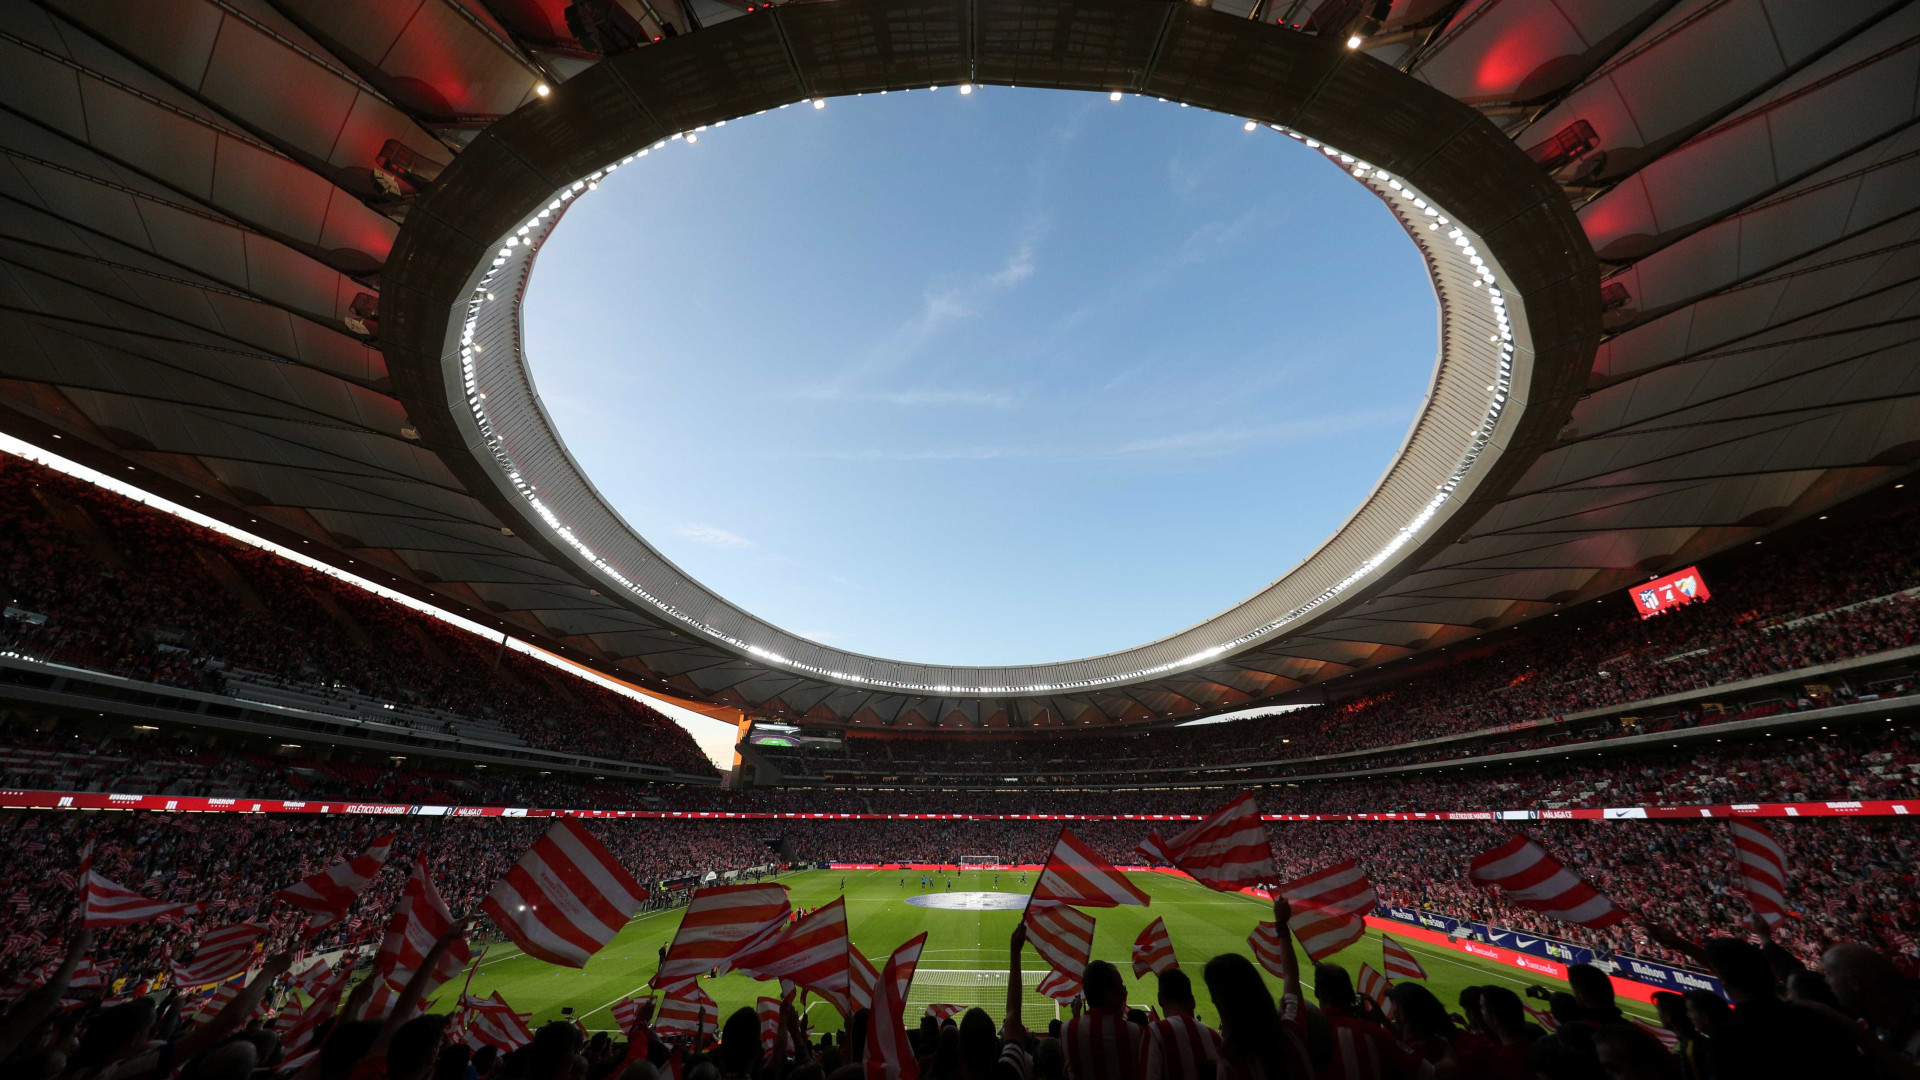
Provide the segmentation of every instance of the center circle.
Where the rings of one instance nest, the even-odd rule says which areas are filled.
[[[917,894],[907,897],[906,904],[929,909],[983,911],[994,910],[1023,910],[1027,905],[1029,898],[1026,894],[994,891],[942,891]]]
[[[747,118],[670,143],[602,180],[545,242],[525,303],[528,366],[569,450],[629,524],[694,580],[780,628],[850,652],[946,664],[1017,664],[1100,654],[1154,640],[1237,604],[1306,556],[1358,505],[1397,451],[1432,379],[1438,317],[1426,268],[1397,220],[1321,154],[1230,117],[1140,98],[984,87],[965,97],[953,89],[861,96]]]

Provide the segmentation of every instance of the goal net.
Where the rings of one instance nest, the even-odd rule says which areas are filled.
[[[959,855],[959,866],[977,866],[1006,865],[1005,856],[992,854]]]

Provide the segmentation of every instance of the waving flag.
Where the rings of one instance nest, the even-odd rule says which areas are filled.
[[[308,937],[344,918],[353,903],[387,861],[394,838],[391,833],[375,839],[359,856],[333,865],[275,893],[273,898],[313,913],[303,933]]]
[[[1735,818],[1730,823],[1741,889],[1754,909],[1770,928],[1784,919],[1786,909],[1785,890],[1787,877],[1785,852],[1766,829],[1758,824]]]
[[[782,1003],[778,998],[759,997],[754,1005],[759,1023],[759,1030],[762,1053],[763,1057],[772,1058],[782,1025],[781,1008]]]
[[[649,895],[587,830],[574,820],[562,818],[526,852],[505,877],[495,884],[481,907],[498,928],[527,954],[557,965],[581,967],[621,929]]]
[[[692,979],[670,989],[663,994],[660,1008],[653,1025],[656,1031],[696,1036],[717,1030],[717,1007],[711,997]]]
[[[1652,1036],[1670,1053],[1678,1053],[1679,1039],[1672,1031],[1661,1025],[1635,1017],[1629,1016],[1628,1020],[1634,1026]]]
[[[685,912],[667,954],[650,985],[664,988],[694,980],[708,971],[724,964],[751,942],[757,946],[780,931],[791,913],[786,887],[775,884],[752,884],[711,887],[697,891]]]
[[[476,1050],[484,1046],[494,1046],[503,1053],[509,1053],[532,1042],[532,1033],[527,1023],[531,1014],[520,1014],[513,1010],[496,991],[490,998],[480,998],[463,994],[460,999],[460,1007],[454,1022],[457,1040]]]
[[[1252,794],[1242,794],[1209,817],[1167,841],[1154,832],[1136,849],[1148,858],[1178,868],[1211,889],[1230,892],[1275,881],[1278,876],[1273,863],[1269,840]]]
[[[1390,980],[1362,962],[1356,981],[1355,989],[1363,997],[1371,1000],[1376,1004],[1384,1004],[1387,1000],[1386,993],[1391,987]]]
[[[1284,941],[1274,922],[1260,922],[1247,940],[1257,961],[1268,971],[1278,977],[1285,977],[1282,962],[1292,943]]]
[[[631,1033],[643,1010],[651,1006],[655,1000],[653,995],[645,995],[640,997],[625,997],[611,1007],[610,1011],[620,1031],[624,1033]]]
[[[1156,975],[1179,966],[1163,919],[1157,917],[1138,936],[1132,947],[1132,969],[1136,978],[1143,978],[1150,972]]]
[[[375,957],[372,977],[383,979],[366,1014],[371,1018],[390,1012],[394,1000],[419,968],[439,938],[448,932],[455,920],[429,877],[425,857],[416,856],[410,876]],[[434,991],[457,975],[471,958],[471,949],[464,940],[455,941],[441,956],[429,977],[418,1007],[422,1008]]]
[[[95,929],[172,919],[197,912],[202,905],[191,903],[165,903],[154,901],[141,894],[118,884],[87,868],[82,879],[81,917],[84,928]]]
[[[170,965],[175,984],[184,987],[196,987],[223,982],[245,972],[256,952],[256,942],[266,928],[260,924],[244,922],[210,930],[198,940],[192,961]]]
[[[197,1008],[188,1019],[194,1023],[204,1022],[216,1016],[244,990],[244,980],[237,977],[216,987],[212,993],[202,1000]]]
[[[1095,925],[1093,917],[1066,904],[1053,901],[1033,900],[1027,907],[1025,917],[1028,929],[1028,940],[1050,967],[1057,971],[1066,971],[1078,979],[1090,960],[1091,946]]]
[[[1070,1001],[1082,993],[1082,981],[1078,974],[1065,972],[1057,969],[1049,972],[1041,981],[1035,989],[1038,994],[1058,1002]]]
[[[1031,896],[1036,901],[1047,900],[1088,907],[1111,907],[1121,905],[1148,906],[1150,898],[1115,868],[1064,827]]]
[[[1383,934],[1382,938],[1383,952],[1383,960],[1387,977],[1393,979],[1426,979],[1427,976],[1422,967],[1409,950],[1393,939]]]
[[[867,1030],[866,1059],[869,1064],[879,1066],[888,1080],[916,1080],[919,1074],[915,1051],[908,1040],[903,1021],[908,991],[928,934],[924,932],[893,951],[877,981]]]
[[[850,946],[848,951],[849,971],[849,992],[852,1008],[844,1013],[850,1018],[852,1011],[871,1008],[873,992],[879,974],[870,961]]]
[[[311,1045],[317,1030],[323,1021],[331,1020],[335,1016],[341,997],[352,974],[353,964],[342,963],[333,978],[320,987],[318,992],[302,1013],[299,1020],[285,1038],[286,1059],[282,1067],[290,1072],[298,1069],[317,1057],[319,1045]]]
[[[1473,858],[1468,877],[1477,884],[1498,886],[1511,901],[1559,920],[1597,929],[1615,925],[1626,920],[1628,916],[1595,888],[1570,871],[1524,834],[1516,834],[1512,839]]]
[[[830,903],[815,909],[791,924],[775,924],[779,931],[762,941],[751,941],[728,961],[728,967],[760,979],[780,979],[816,992],[848,1014],[849,991],[850,947],[844,898],[837,897]]]
[[[959,1015],[965,1011],[968,1006],[957,1004],[942,1003],[940,1004],[929,1004],[926,1008],[926,1014],[933,1016],[936,1020],[944,1021]]]
[[[290,988],[302,992],[310,998],[317,997],[326,984],[328,976],[332,968],[332,961],[321,959],[291,977]]]
[[[1363,871],[1350,859],[1281,885],[1278,890],[1294,905],[1289,926],[1312,961],[1317,962],[1359,940],[1365,933],[1364,915],[1372,911],[1377,901],[1375,891]]]

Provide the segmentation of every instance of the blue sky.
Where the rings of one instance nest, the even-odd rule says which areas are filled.
[[[911,660],[971,664],[1039,662],[1114,651],[1184,628],[1254,593],[1324,541],[1373,485],[1404,437],[1431,377],[1437,314],[1417,251],[1380,203],[1317,154],[1272,131],[1243,132],[1241,120],[1145,99],[988,87],[838,99],[745,119],[668,146],[618,172],[568,214],[541,255],[527,298],[526,341],[538,389],[568,445],[603,493],[664,554],[720,594],[779,626],[845,649]]]

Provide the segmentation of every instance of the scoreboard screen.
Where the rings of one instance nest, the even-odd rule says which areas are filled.
[[[1692,566],[1636,586],[1629,590],[1630,598],[1642,619],[1653,617],[1668,609],[1710,599],[1711,594],[1697,567]]]

